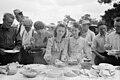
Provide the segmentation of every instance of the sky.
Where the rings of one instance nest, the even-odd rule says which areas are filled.
[[[0,22],[2,22],[3,14],[7,12],[13,13],[14,8],[15,9],[19,9],[22,10],[24,15],[26,16],[30,16],[28,17],[34,21],[32,22],[39,21],[37,20],[42,21],[47,24],[51,23],[55,23],[58,21],[64,20],[63,19],[66,14],[68,15],[72,15],[70,16],[78,21],[81,17],[82,16],[85,14],[90,14],[92,18],[95,18],[100,19],[100,15],[103,15],[105,10],[106,10],[112,7],[112,5],[99,4],[97,1],[98,0],[0,0]]]

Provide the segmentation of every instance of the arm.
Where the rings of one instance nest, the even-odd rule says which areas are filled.
[[[106,50],[110,50],[112,47],[110,43],[110,39],[109,34],[106,38],[104,47],[105,47]]]
[[[84,56],[82,57],[88,57],[86,58],[91,59],[92,58],[91,49],[88,45],[86,40],[85,39],[84,44],[83,50]]]
[[[15,38],[15,48],[14,49],[20,50],[20,49],[22,46],[22,39],[20,35],[21,34],[17,34],[17,30],[15,28],[15,35],[16,33]]]
[[[44,57],[46,60],[50,58],[51,56],[51,51],[53,43],[53,38],[49,38],[51,39],[48,39],[46,50],[46,52],[44,56]]]
[[[66,61],[68,57],[68,38],[66,38],[64,42],[64,48],[62,52],[61,59],[62,61]]]
[[[91,35],[91,42],[88,42],[89,46],[92,46],[93,41],[95,37],[95,34],[93,32]]]
[[[96,51],[97,43],[97,41],[95,37],[92,44],[92,48],[90,49],[92,49],[92,53],[93,53],[98,56],[102,58],[104,58],[104,56],[103,56]]]

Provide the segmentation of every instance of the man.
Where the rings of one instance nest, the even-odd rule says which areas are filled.
[[[91,47],[93,40],[95,36],[95,33],[90,30],[89,31],[90,21],[88,20],[83,20],[82,23],[82,32],[81,36],[87,40],[88,41],[88,45]]]
[[[114,23],[115,31],[111,32],[107,37],[105,47],[106,50],[119,50],[120,52],[120,17],[116,17],[114,20]],[[114,65],[120,65],[120,55],[113,55],[116,57]],[[119,52],[118,54],[120,54]]]
[[[91,58],[94,59],[95,54],[94,56],[94,53],[93,55],[91,51],[91,47],[94,37],[95,37],[95,33],[93,32],[89,29],[90,23],[90,21],[88,20],[83,20],[82,23],[81,27],[82,25],[82,29],[81,36],[87,40],[88,44],[91,57],[93,57],[93,58]],[[91,60],[93,61],[91,62],[94,63],[94,60]]]
[[[17,54],[13,54],[5,53],[4,50],[20,50],[21,44],[21,38],[19,34],[17,34],[17,30],[15,28],[11,27],[12,24],[14,20],[14,16],[10,13],[5,13],[3,17],[3,24],[0,25],[0,63],[3,65],[7,65],[5,64],[13,62],[18,61],[18,54],[16,53]]]
[[[98,29],[99,31],[98,35],[96,35],[93,41],[92,48],[92,52],[96,55],[94,61],[95,64],[98,65],[101,63],[112,63],[113,60],[111,60],[115,58],[106,54],[108,53],[106,52],[104,47],[105,43],[105,40],[107,36],[107,26],[104,24],[100,22],[99,24],[98,22]]]
[[[17,9],[13,10],[13,11],[17,21],[20,23],[18,25],[17,23],[18,34],[19,32],[21,37],[22,35],[22,34],[25,29],[22,23],[25,18],[29,18],[25,16],[24,16],[22,11],[18,9]]]
[[[22,35],[22,43],[23,49],[22,48],[22,53],[21,57],[22,55],[22,59],[21,63],[24,64],[32,64],[33,62],[33,58],[29,53],[28,55],[29,48],[30,50],[33,46],[32,42],[31,41],[33,33],[32,24],[33,26],[33,21],[31,19],[27,19],[27,18],[23,20],[23,25],[25,28],[25,29],[22,34],[21,37]]]

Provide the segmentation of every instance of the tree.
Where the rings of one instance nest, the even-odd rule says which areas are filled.
[[[119,16],[120,18],[120,2],[118,2],[113,4],[113,8],[109,9],[105,11],[104,15],[100,16],[102,17],[102,21],[103,19],[108,27],[108,29],[114,28],[113,27],[114,18]]]
[[[116,0],[114,0],[98,0],[98,2],[102,4],[102,3],[106,4],[113,3],[111,2]]]

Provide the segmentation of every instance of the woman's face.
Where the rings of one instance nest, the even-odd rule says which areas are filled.
[[[72,32],[73,36],[79,36],[80,30],[78,28],[72,27]]]
[[[62,37],[63,37],[63,36],[65,33],[65,28],[63,27],[58,27],[56,31],[57,32],[57,36]]]

